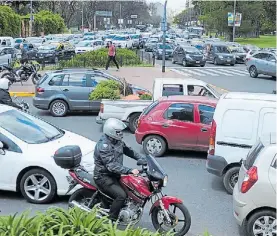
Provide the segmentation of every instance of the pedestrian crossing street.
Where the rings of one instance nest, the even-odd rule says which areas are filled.
[[[246,70],[224,67],[200,67],[201,68],[195,67],[190,67],[186,68],[180,67],[171,67],[170,70],[179,74],[186,76],[209,76],[213,76],[217,77],[222,76],[226,77],[226,76],[230,77],[239,76],[239,77],[246,76],[250,76],[248,71]]]

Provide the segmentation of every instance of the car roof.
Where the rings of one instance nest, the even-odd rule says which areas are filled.
[[[275,94],[257,93],[238,92],[229,92],[222,96],[223,99],[237,99],[248,100],[265,101],[269,101],[276,102],[276,96]]]
[[[216,105],[218,101],[217,99],[203,96],[190,96],[182,95],[179,95],[175,96],[162,97],[158,100],[161,102],[183,102],[200,103],[214,105]]]

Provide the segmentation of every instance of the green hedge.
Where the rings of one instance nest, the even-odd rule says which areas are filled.
[[[20,16],[13,11],[10,7],[6,6],[1,6],[0,4],[0,36],[7,36],[16,37],[20,34],[21,26],[21,20]]]
[[[70,236],[119,236],[158,236],[158,233],[153,233],[144,229],[138,228],[136,229],[129,227],[122,231],[117,229],[116,225],[112,226],[106,218],[98,219],[96,217],[96,212],[87,213],[78,209],[70,209],[69,211],[59,208],[49,208],[45,213],[37,213],[37,216],[32,217],[27,213],[18,216],[16,215],[5,217],[0,217],[0,235],[3,236]]]
[[[76,55],[75,57],[70,60],[64,61],[60,61],[59,63],[59,67],[62,68],[70,68],[75,67],[73,68],[86,67],[105,67],[108,57],[108,49],[105,48],[97,50],[88,52],[81,54]],[[142,65],[143,63],[137,55],[136,52],[128,49],[117,49],[116,52],[116,56],[117,62],[123,66]],[[110,66],[114,66],[113,61],[112,63],[111,61]]]

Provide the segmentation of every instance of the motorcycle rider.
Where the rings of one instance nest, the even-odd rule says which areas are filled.
[[[0,81],[0,104],[8,105],[22,110],[22,107],[13,102],[9,93],[9,88],[11,84],[11,81],[9,79],[5,78],[1,78]]]
[[[137,153],[129,147],[122,141],[123,137],[123,131],[127,126],[121,121],[117,119],[113,118],[109,118],[105,123],[103,129],[103,135],[97,143],[95,147],[94,158],[95,162],[94,175],[94,180],[97,185],[101,191],[114,199],[109,212],[109,217],[112,221],[116,221],[127,197],[127,195],[124,190],[121,186],[119,182],[120,176],[125,174],[132,174],[136,175],[140,173],[138,169],[131,169],[127,167],[123,166],[123,154],[124,154],[136,160],[145,159],[141,155]]]
[[[24,47],[23,43],[21,43],[20,46],[21,54],[21,58],[20,62],[22,66],[26,63],[28,62],[28,56],[27,51]]]

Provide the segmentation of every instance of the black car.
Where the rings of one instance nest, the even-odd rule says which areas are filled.
[[[223,43],[209,43],[205,45],[203,50],[205,57],[206,55],[206,60],[211,62],[215,65],[224,65],[228,64],[234,67],[236,60],[235,56],[231,53],[227,45]]]
[[[191,66],[189,65],[195,66],[199,66],[204,67],[206,62],[204,55],[196,48],[192,46],[179,46],[173,51],[172,61],[173,65],[175,63],[181,64],[184,66]]]
[[[52,43],[54,44],[43,45],[40,47],[38,49],[36,56],[36,60],[40,63],[58,63],[59,60],[67,60],[72,58],[75,54],[75,50],[73,46],[67,43]]]
[[[26,42],[22,44],[24,45],[23,46],[26,51],[27,51],[28,59],[31,60],[36,60],[37,48],[31,43]],[[16,44],[18,45],[15,45],[15,49],[19,50],[19,54],[21,55],[20,44]]]
[[[162,43],[158,43],[158,45],[157,43],[153,50],[153,55],[157,60],[162,59],[163,51],[163,49],[164,47]],[[170,59],[168,58],[172,57],[173,51],[173,46],[169,44],[165,44],[165,59]]]
[[[231,53],[235,56],[236,62],[237,64],[241,63],[243,64],[245,63],[245,59],[247,54],[243,48],[244,47],[231,47],[230,49]]]

